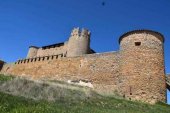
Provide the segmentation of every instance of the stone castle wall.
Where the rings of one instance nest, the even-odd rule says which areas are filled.
[[[33,58],[37,57],[50,56],[52,55],[65,54],[63,55],[67,54],[67,43],[63,44],[63,45],[58,47],[58,46],[49,47],[51,46],[47,47],[49,46],[43,48],[43,47],[40,48],[32,46],[30,47],[28,53],[27,58]]]
[[[8,74],[11,75],[11,73],[10,73],[13,68],[14,66],[15,68],[15,63],[7,63],[5,64],[4,64],[2,68],[0,73],[4,74]]]
[[[76,28],[71,32],[71,36],[70,36],[68,41],[64,43],[61,43],[47,46],[41,47],[40,48],[35,46],[31,46],[29,49],[28,53],[27,58],[31,58],[38,57],[49,56],[54,55],[63,54],[67,57],[70,57],[81,56],[81,55],[93,53],[90,47],[90,32],[88,30],[84,29],[80,30],[79,28]]]
[[[75,49],[76,48],[70,49],[74,54],[71,53],[69,58],[63,54],[47,56],[25,59],[17,61],[15,64],[7,65],[9,64],[4,65],[1,71],[3,73],[15,75],[19,76],[30,77],[34,79],[46,79],[59,80],[69,82],[81,81],[85,81],[93,86],[93,89],[102,94],[113,95],[116,93],[125,98],[132,100],[138,100],[151,103],[155,103],[159,101],[166,102],[166,85],[165,76],[164,55],[164,51],[163,47],[164,43],[164,39],[162,35],[156,32],[148,30],[137,30],[124,34],[120,39],[120,49],[118,52],[114,52],[98,54],[91,54],[83,53],[78,55],[77,52],[79,48]],[[72,38],[76,40],[81,40],[82,32],[76,29],[72,34]],[[83,47],[85,46],[82,46],[83,51],[88,49]],[[73,34],[78,32],[78,35],[73,35]],[[84,44],[88,46],[88,43]],[[89,37],[84,37],[87,39]]]
[[[30,58],[37,57],[37,53],[39,48],[34,46],[30,46],[32,47],[29,47],[29,52],[28,50],[27,58]]]
[[[42,56],[40,57],[44,56],[48,56],[62,54],[66,54],[67,50],[67,45],[66,44],[64,45],[59,47],[49,48],[44,49],[42,48],[38,49],[38,51],[36,57]]]
[[[45,60],[41,59],[40,62],[38,59],[35,61],[27,63],[27,60],[24,64],[24,60],[22,63],[18,64],[18,63],[13,67],[4,66],[3,70],[0,72],[8,74],[17,75],[18,75],[26,77],[30,77],[34,79],[49,79],[65,81],[77,81],[81,80],[83,81],[87,81],[93,85],[94,89],[101,93],[104,93],[109,95],[114,93],[117,87],[119,82],[118,78],[119,72],[119,62],[118,64],[119,59],[119,55],[116,51],[116,53],[95,54],[90,55],[86,55],[78,57],[69,58],[65,57],[66,58],[60,57],[51,59],[51,56],[47,61],[46,57]]]
[[[120,76],[122,76],[122,81],[123,83],[121,87],[121,91],[126,94],[127,98],[138,100],[142,99],[149,102],[153,103],[156,101],[166,101],[166,90],[165,73],[164,62],[163,43],[162,36],[156,33],[148,31],[149,32],[141,31],[137,31],[134,33],[133,31],[131,34],[124,36],[120,42],[121,49],[120,51],[121,55],[120,68]]]
[[[69,37],[67,52],[67,56],[70,57],[81,56],[79,55],[89,54],[90,52],[90,33],[89,31],[84,29],[81,31],[77,28],[78,29],[74,29],[72,33],[70,39]]]

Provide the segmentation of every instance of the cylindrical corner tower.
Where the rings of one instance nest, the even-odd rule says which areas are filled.
[[[39,48],[35,46],[30,46],[29,49],[28,53],[27,58],[31,58],[36,57],[37,53],[37,52]]]
[[[84,54],[88,54],[90,47],[90,32],[88,30],[84,29],[83,28],[81,32],[79,28],[76,28],[72,31],[71,36],[69,39],[67,47],[67,56],[70,57],[80,56]]]
[[[164,55],[164,37],[160,33],[149,30],[136,30],[127,33],[121,36],[119,41],[120,43],[120,53],[121,57],[120,64],[120,79],[121,77],[120,89],[121,93],[125,98],[134,100],[138,100],[151,103],[155,103],[159,101],[165,102],[166,100],[166,87],[165,76]]]

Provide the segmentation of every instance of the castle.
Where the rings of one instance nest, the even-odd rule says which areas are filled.
[[[95,53],[95,51],[90,48],[90,32],[85,29],[80,30],[79,28],[74,28],[67,42],[50,45],[41,47],[31,46],[29,48],[27,58],[19,60],[13,63],[6,63],[0,60],[0,67],[1,73],[6,74],[11,74],[11,75],[27,77],[34,79],[43,79],[63,81],[73,84],[85,83],[84,85],[91,88],[96,91],[100,94],[109,95],[113,95],[117,94],[127,99],[134,100],[139,100],[145,102],[151,103],[155,103],[159,101],[166,102],[166,89],[170,87],[166,82],[164,59],[164,39],[163,35],[157,32],[149,30],[136,30],[128,32],[122,35],[119,40],[120,46],[120,50],[115,52],[99,53]]]
[[[66,42],[54,44],[46,46],[41,47],[41,48],[34,46],[30,46],[29,51],[27,57],[28,58],[34,58],[39,57],[50,56],[61,55],[61,57],[72,57],[79,56],[85,54],[91,54],[95,52],[90,48],[90,32],[88,30],[84,29],[83,28],[81,32],[79,28],[75,28],[72,32],[70,37],[68,41]]]

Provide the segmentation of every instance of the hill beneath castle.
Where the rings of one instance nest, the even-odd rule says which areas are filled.
[[[26,79],[20,78],[14,78],[10,76],[6,76],[0,75],[0,112],[3,113],[28,113],[32,112],[37,113],[145,113],[169,113],[170,109],[170,106],[162,103],[158,103],[155,105],[151,105],[139,102],[134,102],[115,97],[107,97],[99,95],[89,89],[89,88],[72,85],[69,85],[63,82],[59,81],[34,81]]]

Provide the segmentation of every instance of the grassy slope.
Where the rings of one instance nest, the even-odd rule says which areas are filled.
[[[133,102],[125,100],[108,97],[104,97],[96,99],[97,98],[95,98],[88,100],[87,99],[82,101],[83,100],[67,100],[52,102],[42,101],[44,100],[37,101],[29,99],[27,99],[23,97],[19,97],[6,94],[2,93],[0,93],[0,113],[169,113],[170,109],[170,106],[163,104],[150,105],[142,103],[137,102]],[[6,80],[4,76],[2,80],[0,75],[0,81],[4,81],[11,80],[11,77],[9,77]]]
[[[8,81],[13,79],[15,77],[9,76],[5,76],[0,74],[0,81],[1,83],[4,82]]]

